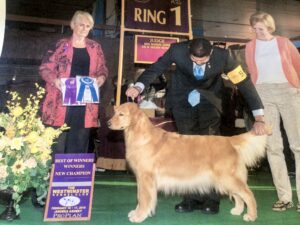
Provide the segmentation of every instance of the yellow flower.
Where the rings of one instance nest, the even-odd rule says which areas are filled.
[[[24,141],[22,137],[18,137],[20,138],[13,138],[11,141],[11,149],[20,150],[21,150],[21,148],[23,145],[23,141]]]
[[[20,121],[17,123],[17,128],[21,130],[21,129],[25,127],[26,124],[24,120]]]
[[[50,144],[49,146],[48,144],[42,137],[38,137],[37,141],[34,143],[30,145],[30,147],[31,149],[31,146],[35,146],[35,148],[37,148],[39,152],[43,152],[49,148],[51,148]],[[35,150],[34,151],[33,149],[34,153],[36,153]]]
[[[49,148],[45,148],[43,151],[43,154],[48,155],[50,155],[52,151],[50,147]]]
[[[33,144],[32,144],[30,145],[29,146],[29,147],[31,154],[37,154],[35,153],[39,152],[39,147]]]
[[[6,129],[6,136],[9,138],[13,138],[15,135],[15,130],[13,126],[8,126]]]
[[[23,129],[20,131],[19,130],[19,134],[23,136],[25,136],[27,133],[27,131]]]
[[[31,131],[26,138],[26,140],[30,143],[34,143],[38,140],[39,136],[39,134],[35,131]]]
[[[12,110],[12,112],[13,116],[18,117],[21,115],[22,115],[23,111],[22,107],[18,106],[16,107]]]
[[[57,132],[57,130],[55,130],[55,129],[51,127],[47,127],[44,132],[44,135],[43,135],[45,139],[53,139],[53,136],[54,138]]]
[[[36,125],[37,129],[43,132],[45,129],[45,127],[40,119],[41,118],[37,118],[36,121]]]
[[[23,173],[25,168],[23,161],[19,160],[17,160],[12,167],[12,170],[14,174],[16,174]]]
[[[41,144],[39,140],[38,143],[39,141],[39,146],[44,149],[49,148],[52,146],[53,142],[53,138],[44,138],[44,136],[41,137],[41,138],[43,141]]]
[[[48,154],[42,154],[40,157],[40,158],[41,161],[40,161],[43,165],[47,165],[45,164],[49,161],[47,160],[51,160],[51,156]]]

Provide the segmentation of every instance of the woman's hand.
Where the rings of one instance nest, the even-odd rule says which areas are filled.
[[[99,76],[98,78],[97,76],[96,82],[99,88],[100,87],[104,84],[104,83],[106,79],[105,76]]]
[[[263,115],[259,115],[261,116],[256,116],[255,119],[253,126],[252,131],[255,135],[270,135],[272,132],[270,128],[271,127],[269,127],[265,124],[265,120]]]
[[[261,121],[255,121],[253,125],[252,132],[256,135],[268,135],[270,133],[269,130],[266,126],[265,122]]]
[[[54,86],[61,91],[62,91],[62,83],[60,79],[55,79],[54,82]]]

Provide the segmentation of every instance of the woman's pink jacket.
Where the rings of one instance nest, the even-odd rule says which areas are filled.
[[[40,75],[46,82],[46,96],[43,102],[42,109],[42,119],[43,123],[53,126],[61,126],[64,124],[67,107],[62,105],[62,96],[61,91],[56,88],[53,81],[58,78],[66,78],[70,77],[73,53],[72,40],[71,38],[69,39],[62,39],[58,41],[54,50],[49,50],[44,58],[39,70]],[[90,57],[89,76],[97,78],[95,77],[103,76],[107,79],[108,73],[104,55],[100,44],[95,41],[86,38],[86,45],[87,51]],[[85,128],[97,127],[99,126],[98,117],[98,111],[99,109],[98,104],[87,104],[85,114]]]
[[[276,36],[277,44],[278,42],[279,51],[281,59],[282,67],[285,75],[289,83],[295,87],[300,88],[300,55],[297,49],[289,39],[284,37],[278,36]],[[256,83],[258,76],[257,68],[256,66],[255,59],[256,39],[252,40],[246,44],[246,49],[245,53],[246,61],[251,78],[254,84]]]

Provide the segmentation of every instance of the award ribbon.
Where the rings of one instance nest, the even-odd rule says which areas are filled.
[[[65,82],[66,89],[65,92],[64,100],[64,104],[69,104],[73,105],[77,103],[76,100],[76,79],[67,79]]]
[[[78,95],[77,97],[77,101],[81,102],[83,101],[84,93],[87,88],[87,90],[89,89],[91,93],[91,95],[93,102],[97,102],[98,100],[97,94],[95,88],[93,84],[94,82],[94,80],[89,77],[83,77],[81,78],[80,79],[80,85]]]

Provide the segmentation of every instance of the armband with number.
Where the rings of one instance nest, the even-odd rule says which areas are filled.
[[[243,71],[242,67],[239,64],[239,66],[234,69],[235,70],[230,71],[227,75],[228,79],[234,84],[237,84],[241,82],[247,78],[247,74]]]

